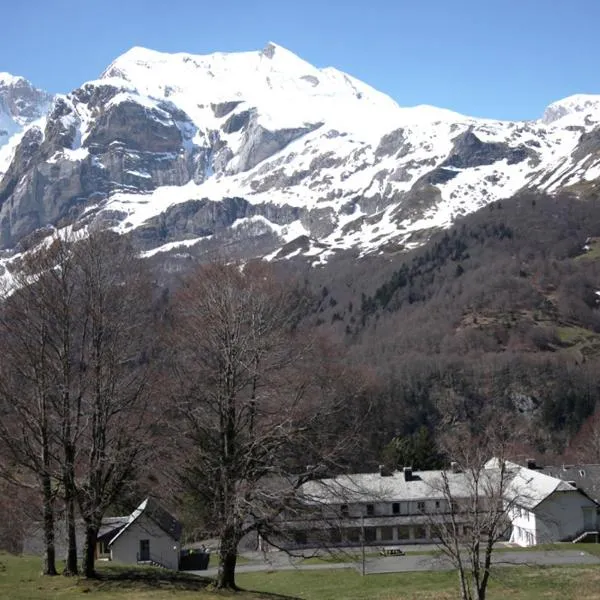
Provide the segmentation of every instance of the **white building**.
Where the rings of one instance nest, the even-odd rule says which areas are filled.
[[[442,489],[444,476],[448,484],[451,497],[455,499],[469,497],[469,485],[464,473],[452,471],[415,471],[407,467],[403,471],[354,474],[329,479],[312,481],[302,487],[303,502],[314,507],[314,519],[307,518],[306,511],[299,511],[297,519],[288,517],[289,544],[294,546],[337,545],[358,545],[363,535],[366,544],[385,545],[432,542],[435,538],[435,521],[450,517],[448,497]],[[468,518],[457,516],[459,529],[468,525]]]
[[[519,467],[508,488],[508,496],[511,502],[508,513],[512,526],[510,541],[521,546],[529,546],[560,541],[572,541],[587,534],[598,531],[599,522],[597,516],[598,504],[572,483],[548,475],[534,469]]]
[[[110,554],[110,559],[126,564],[152,564],[170,569],[177,570],[179,565],[181,527],[180,523],[151,498],[147,498],[136,508],[127,521],[106,544]]]
[[[309,482],[302,487],[304,505],[312,508],[311,517],[303,510],[286,514],[285,535],[280,545],[313,547],[321,545],[358,545],[362,539],[368,545],[386,545],[436,542],[436,527],[453,519],[461,536],[471,524],[474,489],[472,476],[454,469],[446,471],[416,471],[405,469],[400,472],[362,473]],[[573,541],[584,533],[598,530],[597,503],[574,485],[507,461],[504,468],[503,502],[505,511],[505,539],[522,546],[561,541]],[[491,459],[480,474],[478,507],[485,512],[486,493],[488,501],[496,502],[500,472],[497,461]],[[450,510],[449,500],[456,504],[454,512]],[[456,510],[462,504],[467,508]]]
[[[100,560],[113,560],[126,564],[135,564],[140,563],[153,564],[174,570],[178,569],[181,531],[181,524],[152,498],[146,498],[129,516],[105,517],[102,521],[96,545],[96,558]],[[34,523],[23,541],[23,554],[43,555],[45,546],[42,527],[40,523]],[[66,552],[64,520],[55,523],[56,540],[55,545],[57,557]],[[76,527],[78,558],[82,558],[84,543],[85,526],[82,520],[78,520]]]

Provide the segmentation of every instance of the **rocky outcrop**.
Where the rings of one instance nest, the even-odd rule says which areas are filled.
[[[136,229],[132,235],[135,242],[141,249],[146,250],[171,242],[181,241],[190,238],[206,237],[220,234],[232,226],[237,221],[259,216],[276,225],[287,225],[299,219],[305,212],[296,208],[285,205],[279,206],[268,204],[253,205],[243,198],[226,198],[221,201],[199,200],[192,200],[172,206],[160,215],[149,220],[142,226]]]
[[[98,146],[106,148],[110,143],[119,142],[129,149],[157,153],[177,153],[181,149],[183,140],[180,130],[177,126],[171,114],[164,110],[144,107],[134,101],[126,101],[110,107],[102,112],[94,122],[88,134],[85,145],[89,147]]]
[[[482,142],[475,134],[472,130],[468,130],[455,138],[453,148],[446,160],[441,163],[440,168],[451,167],[463,169],[492,164],[501,160],[506,160],[509,165],[518,163],[523,161],[533,154],[531,149],[521,146],[516,148],[512,147],[505,143],[489,142]]]
[[[267,129],[257,122],[257,118],[252,118],[245,130],[243,139],[237,161],[235,172],[242,172],[250,170],[261,162],[270,157],[284,148],[291,142],[302,136],[314,131],[323,125],[322,122],[310,124],[297,128],[286,128],[273,131]]]
[[[0,112],[8,115],[18,123],[24,125],[42,117],[46,112],[53,99],[52,94],[36,88],[28,81],[25,78],[9,76],[4,77],[0,73]]]
[[[588,132],[583,133],[580,137],[577,147],[572,156],[574,161],[577,163],[581,161],[587,157],[600,155],[600,126]]]

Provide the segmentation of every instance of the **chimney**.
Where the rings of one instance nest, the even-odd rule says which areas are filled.
[[[532,458],[528,458],[526,461],[527,467],[529,469],[535,470],[537,468],[536,461],[536,460]]]
[[[403,472],[405,481],[411,481],[413,478],[413,472],[412,467],[404,467]]]
[[[380,463],[379,468],[379,473],[381,477],[389,477],[393,474],[391,469],[390,469],[385,465]]]

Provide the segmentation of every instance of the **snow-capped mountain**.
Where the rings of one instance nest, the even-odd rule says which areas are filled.
[[[233,255],[279,257],[304,254],[323,261],[338,250],[353,248],[360,252],[415,246],[425,240],[432,228],[446,227],[458,216],[529,187],[552,193],[567,187],[575,192],[600,176],[600,96],[576,96],[551,104],[538,121],[511,122],[472,118],[429,106],[402,108],[388,96],[333,68],[318,69],[281,47],[270,43],[262,51],[213,55],[167,54],[135,47],[114,61],[99,78],[55,99],[46,121],[21,126],[19,144],[11,150],[12,161],[0,183],[0,247],[10,248],[32,232],[47,225],[100,222],[132,236],[141,249],[149,254],[186,247],[186,252],[219,252]]]
[[[13,157],[14,151],[27,127],[33,123],[37,122],[41,125],[44,118],[51,105],[53,96],[32,86],[24,77],[17,77],[5,72],[0,72],[0,179],[6,171]]]

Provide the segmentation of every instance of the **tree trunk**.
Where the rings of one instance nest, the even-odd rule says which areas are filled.
[[[92,578],[96,577],[95,566],[95,555],[98,533],[99,528],[91,524],[86,525],[85,539],[83,553],[83,563],[82,567],[84,576],[87,578]]]
[[[44,535],[45,550],[43,572],[44,575],[56,575],[55,541],[54,522],[54,514],[52,493],[50,477],[46,474],[42,474],[42,478]]]
[[[238,589],[235,582],[235,573],[237,558],[238,537],[233,527],[227,527],[221,537],[220,543],[218,575],[217,576],[216,587],[220,589],[229,589],[236,590]]]
[[[75,507],[74,498],[70,490],[66,495],[65,518],[67,537],[67,547],[65,559],[65,567],[62,575],[69,576],[78,575],[77,548],[75,514]]]

